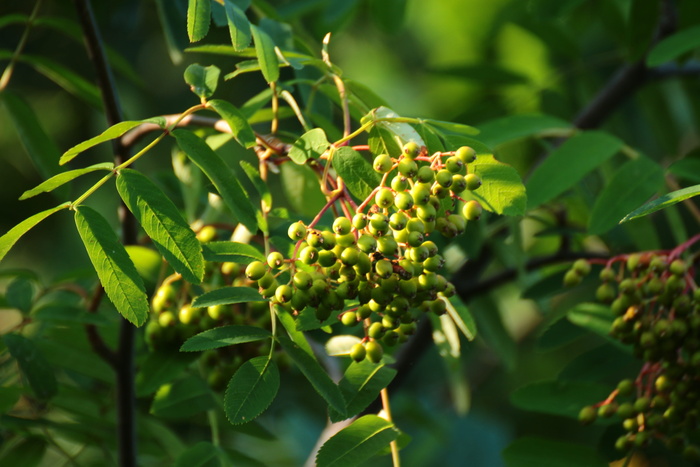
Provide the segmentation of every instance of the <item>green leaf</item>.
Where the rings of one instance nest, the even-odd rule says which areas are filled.
[[[186,419],[208,410],[216,408],[217,404],[209,387],[203,380],[197,377],[191,376],[173,383],[161,386],[157,391],[150,409],[150,413],[155,416],[170,419]]]
[[[587,131],[575,135],[553,151],[533,172],[526,184],[529,208],[535,208],[553,199],[575,185],[587,174],[618,152],[623,145],[621,141],[605,132],[597,131]]]
[[[506,117],[492,120],[478,126],[480,132],[478,139],[488,146],[493,147],[497,146],[506,142],[553,131],[570,130],[572,125],[568,122],[549,115],[529,114]]]
[[[0,413],[6,413],[10,411],[15,405],[19,400],[23,393],[22,388],[18,387],[0,387]]]
[[[160,117],[151,118],[137,121],[123,121],[112,126],[99,135],[81,143],[69,149],[60,157],[59,164],[63,165],[70,161],[82,152],[101,143],[120,137],[130,130],[144,123],[153,123],[165,129],[166,122],[164,118]]]
[[[278,391],[280,382],[277,366],[268,356],[260,356],[247,361],[239,368],[229,382],[225,395],[224,402],[226,416],[233,425],[246,423],[254,419],[270,406]]]
[[[242,343],[259,341],[271,337],[271,333],[265,329],[256,326],[236,325],[222,326],[207,330],[189,338],[183,344],[180,349],[181,352],[194,352],[208,350]]]
[[[445,302],[448,316],[452,319],[457,327],[470,342],[475,339],[477,330],[474,319],[465,304],[456,295],[449,300],[441,297]]]
[[[646,61],[647,66],[654,67],[661,65],[669,61],[676,59],[680,56],[700,46],[700,24],[678,32],[666,38],[654,46],[648,55]]]
[[[377,454],[392,441],[396,440],[399,434],[392,423],[375,415],[367,415],[358,419],[351,424],[334,435],[321,447],[316,458],[316,465],[320,467],[341,466],[346,467],[362,465],[373,456]]]
[[[100,314],[90,313],[83,307],[73,306],[65,304],[48,304],[32,311],[32,317],[38,321],[65,323],[92,324],[98,326],[103,326],[108,324],[109,320]]]
[[[315,128],[309,131],[308,131],[295,141],[288,154],[290,158],[297,164],[302,165],[310,158],[317,159],[328,149],[330,145],[324,131],[320,128]]]
[[[184,370],[195,360],[197,356],[192,354],[183,354],[166,350],[164,351],[149,352],[143,361],[139,362],[139,368],[135,378],[136,392],[137,397],[144,397],[153,393],[161,386],[171,382],[181,375]]]
[[[266,259],[262,252],[261,252],[253,246],[248,244],[229,241],[215,241],[202,245],[204,257],[206,261],[213,262],[234,262],[242,264],[248,264],[254,261],[265,261]]]
[[[333,156],[332,164],[339,176],[342,177],[350,192],[360,200],[364,201],[381,182],[381,178],[379,174],[373,170],[372,165],[358,152],[347,146],[344,146],[337,149]]]
[[[200,138],[188,130],[176,130],[172,133],[181,149],[207,176],[212,182],[224,200],[226,204],[240,222],[244,224],[249,231],[254,233],[258,231],[254,207],[230,167]]]
[[[543,381],[529,384],[519,388],[511,394],[511,401],[515,406],[525,410],[548,414],[564,416],[576,419],[582,407],[602,401],[610,394],[611,388],[606,384],[590,381]]]
[[[325,197],[319,187],[318,179],[312,168],[306,165],[299,165],[292,163],[286,163],[281,166],[281,181],[287,201],[295,212],[308,216],[312,218],[322,209],[325,204]]]
[[[527,436],[518,439],[512,443],[503,451],[502,455],[508,467],[608,467],[608,462],[603,460],[593,448],[577,444]]]
[[[52,214],[58,211],[69,207],[71,203],[67,202],[60,205],[35,214],[21,222],[0,237],[0,262],[11,248],[19,239],[24,234],[43,220]]]
[[[313,356],[313,352],[309,343],[304,334],[296,328],[296,319],[290,313],[290,312],[279,306],[274,306],[274,309],[280,321],[293,342],[295,344],[308,354]]]
[[[277,56],[275,52],[275,46],[270,36],[265,31],[254,25],[250,25],[254,42],[256,55],[260,65],[263,76],[268,83],[274,82],[279,79],[279,64]]]
[[[481,178],[482,186],[469,194],[480,201],[483,207],[488,211],[511,216],[525,215],[527,204],[527,193],[518,172],[512,167],[495,159],[490,149],[479,141],[469,138],[443,135],[447,145],[455,148],[465,145],[472,147],[477,155],[476,161],[470,165],[470,170]]]
[[[619,223],[623,223],[637,218],[646,216],[652,213],[663,209],[700,194],[700,185],[696,185],[669,193],[643,205],[626,215]]]
[[[11,355],[17,362],[21,371],[29,386],[38,398],[44,400],[54,397],[58,393],[58,388],[56,378],[53,369],[36,346],[34,342],[18,334],[8,333],[2,337],[3,341]]]
[[[207,442],[199,442],[181,453],[177,458],[175,462],[175,467],[219,467],[221,464],[218,458],[219,454],[218,448],[212,444]]]
[[[326,352],[329,356],[345,356],[349,355],[351,349],[356,343],[361,343],[361,339],[357,336],[347,334],[349,335],[333,335],[324,345]]]
[[[30,279],[22,277],[16,277],[8,284],[5,293],[6,305],[12,308],[16,308],[25,314],[30,311],[35,297],[35,289],[33,283]]]
[[[567,317],[572,323],[585,328],[603,337],[620,346],[626,347],[616,339],[613,339],[609,334],[615,317],[612,313],[609,306],[596,303],[579,303],[567,312]]]
[[[403,142],[414,142],[423,147],[425,144],[420,135],[409,123],[401,122],[397,122],[381,121],[376,124],[377,127],[386,129],[388,131]],[[392,110],[386,107],[379,107],[371,112],[373,118],[401,118],[398,114]],[[453,128],[461,126],[447,122],[435,121],[438,125],[442,124],[455,125],[451,127]]]
[[[341,415],[333,410],[330,411],[330,417],[333,422],[338,421],[355,415],[361,412],[379,396],[381,390],[387,387],[396,375],[397,371],[384,365],[371,363],[366,359],[359,363],[354,362],[347,368],[339,384],[342,394],[347,402],[347,406],[346,413]]]
[[[75,221],[80,236],[101,283],[107,295],[114,305],[119,313],[136,326],[141,326],[147,320],[150,309],[142,280],[123,246],[109,224],[98,212],[86,206],[79,206],[76,210]]]
[[[26,191],[20,196],[19,200],[24,200],[45,192],[49,192],[85,174],[100,170],[104,170],[108,171],[114,169],[114,164],[110,162],[100,163],[81,169],[72,170],[58,174],[41,183],[34,188]]]
[[[246,174],[255,187],[262,200],[264,212],[270,212],[272,205],[272,197],[267,183],[263,181],[258,170],[251,164],[246,161],[241,161],[240,164]]]
[[[227,19],[232,45],[235,51],[239,51],[244,49],[249,46],[252,37],[251,34],[251,25],[244,12],[244,11],[234,4],[229,0],[224,0],[224,7]]]
[[[664,176],[663,169],[653,161],[643,155],[636,159],[628,161],[617,170],[598,197],[593,207],[589,221],[588,234],[596,235],[606,232],[616,226],[621,218],[655,194],[664,185]]]
[[[153,291],[157,283],[162,272],[163,262],[163,258],[159,252],[149,247],[138,245],[128,245],[124,247],[137,270],[140,277],[144,280],[144,284],[149,292]]]
[[[205,100],[213,95],[217,87],[220,73],[220,69],[213,65],[204,67],[196,63],[188,66],[184,73],[184,79],[186,83],[190,85],[190,90],[196,95],[202,99]],[[206,0],[208,4],[210,0]]]
[[[0,98],[4,104],[15,127],[22,144],[42,178],[47,179],[58,173],[58,168],[60,152],[56,145],[45,132],[31,107],[19,96],[7,90],[3,90],[0,94]]]
[[[248,148],[255,146],[256,142],[256,136],[252,128],[241,111],[227,101],[219,100],[214,99],[208,102],[206,107],[211,108],[219,114],[228,124],[234,137],[243,147]]]
[[[201,245],[196,236],[175,205],[160,189],[144,175],[137,171],[129,169],[122,169],[119,173],[116,184],[119,194],[126,205],[136,218],[152,241],[155,246],[176,272],[180,273],[187,282],[200,284],[204,275],[204,261],[201,249]]]
[[[325,400],[332,408],[341,414],[345,414],[345,402],[338,386],[333,382],[314,356],[289,339],[283,336],[278,336],[278,340],[283,348],[315,389]]]
[[[673,163],[668,168],[668,172],[676,176],[694,183],[700,183],[700,158],[696,157],[686,157]]]
[[[187,14],[187,31],[190,42],[196,42],[204,38],[207,34],[209,29],[211,18],[211,5],[210,0],[189,0]]]
[[[197,297],[193,300],[191,306],[195,308],[201,308],[210,306],[265,301],[269,301],[262,297],[258,291],[250,287],[234,287],[222,287],[211,291]]]

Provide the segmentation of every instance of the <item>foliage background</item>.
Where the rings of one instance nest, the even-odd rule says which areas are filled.
[[[370,87],[400,114],[461,122],[477,126],[497,117],[543,112],[571,123],[607,84],[619,68],[640,58],[651,40],[658,17],[631,19],[632,0],[591,1],[577,0],[443,0],[436,2],[389,0],[269,1],[282,20],[291,24],[317,45],[328,30],[333,32],[331,56],[348,77]],[[472,389],[471,410],[466,418],[455,414],[437,351],[430,347],[417,360],[392,400],[397,425],[414,438],[403,454],[405,465],[454,465],[505,466],[500,452],[520,436],[541,436],[596,446],[606,427],[581,427],[575,420],[521,410],[510,403],[511,391],[526,384],[554,377],[576,357],[603,344],[603,339],[590,334],[561,344],[572,330],[566,325],[547,335],[550,318],[580,300],[586,291],[562,294],[554,285],[523,300],[521,293],[541,277],[525,275],[468,304],[477,318],[481,338],[465,347],[464,369]],[[157,4],[161,4],[182,26],[187,2],[125,1],[93,3],[105,42],[124,58],[127,72],[117,72],[119,90],[127,119],[178,112],[195,102],[181,77],[188,63],[215,63],[226,72],[234,67],[222,57],[172,52],[165,41]],[[607,117],[601,126],[664,166],[683,158],[693,159],[698,147],[697,121],[700,104],[697,73],[674,73],[672,68],[636,88]],[[681,206],[613,229],[601,237],[583,237],[594,201],[624,157],[617,156],[557,202],[566,212],[576,248],[615,253],[672,246],[697,230],[697,222]],[[326,422],[309,385],[295,375],[284,375],[281,394],[260,423],[277,437],[273,440],[228,433],[233,446],[267,465],[300,465],[311,450]],[[19,64],[9,88],[26,98],[60,151],[101,132],[107,126],[100,110],[65,92],[27,65]],[[3,270],[32,267],[48,282],[78,268],[89,271],[89,262],[67,216],[54,216],[25,236],[3,262]],[[4,232],[32,213],[57,204],[49,195],[18,202],[19,194],[43,180],[22,149],[8,114],[0,107],[0,232]],[[94,75],[80,43],[45,27],[33,29],[25,52],[50,57],[91,81]],[[525,180],[552,142],[528,137],[497,146],[496,157],[514,166]],[[486,275],[506,266],[514,242],[522,241],[527,257],[555,251],[558,238],[535,235],[543,225],[532,218],[520,222],[522,237],[504,236],[503,261],[492,264]],[[250,73],[222,86],[222,97],[239,105],[266,86],[261,76]],[[689,28],[700,19],[700,3],[682,1],[646,3],[676,9],[677,29]],[[206,421],[173,420],[167,426],[190,445],[206,437]],[[169,151],[160,147],[156,156],[144,159],[139,169],[156,174],[169,166]],[[115,195],[104,189],[91,201],[116,224]],[[20,24],[0,28],[0,49],[12,51],[23,28]],[[46,1],[41,13],[74,18],[71,1]],[[636,370],[629,364],[603,370],[597,376],[612,384]],[[156,431],[140,426],[145,459],[158,452]],[[30,13],[32,5],[2,2],[0,14]],[[104,146],[88,153],[84,165],[111,159]],[[0,327],[13,326],[13,311],[1,309]],[[187,35],[183,27],[174,31],[176,43],[185,48]],[[678,178],[682,184],[698,178],[697,173]],[[227,31],[214,30],[212,41]],[[534,213],[548,218],[550,210]],[[72,197],[82,191],[73,186]]]

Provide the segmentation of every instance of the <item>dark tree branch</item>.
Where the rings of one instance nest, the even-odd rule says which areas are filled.
[[[136,417],[134,347],[135,327],[123,318],[121,326],[115,366],[117,386],[117,403],[119,460],[121,467],[137,466]],[[111,126],[121,122],[123,118],[116,88],[105,53],[100,35],[89,0],[74,0],[79,22],[83,32],[87,52],[95,70],[97,83],[100,89],[107,123]],[[138,228],[135,220],[122,203],[119,212],[123,244],[128,245],[137,244]],[[112,141],[116,166],[129,158],[129,151],[118,138]],[[88,336],[97,336],[97,330],[88,328]]]

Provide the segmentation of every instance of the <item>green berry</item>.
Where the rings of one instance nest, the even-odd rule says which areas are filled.
[[[301,290],[307,290],[312,287],[313,281],[311,276],[307,271],[299,270],[294,274],[293,278],[293,282],[296,287]]]
[[[409,188],[409,184],[406,176],[400,175],[393,178],[391,182],[391,188],[397,193],[405,191]],[[401,164],[400,162],[399,167],[399,172],[400,170]]]
[[[344,313],[343,313],[341,317],[341,322],[346,326],[351,326],[356,325],[358,321],[356,313],[352,311],[348,311]]]
[[[375,196],[375,202],[379,207],[384,209],[388,208],[394,204],[394,194],[390,188],[383,187],[377,192]]]
[[[576,270],[581,276],[585,276],[589,274],[591,270],[591,267],[589,263],[584,259],[578,259],[573,263],[572,268]]]
[[[278,269],[283,263],[284,261],[284,256],[279,252],[273,252],[268,255],[267,259],[267,263],[270,268]]]
[[[426,205],[430,200],[431,192],[429,184],[420,183],[416,183],[411,190],[411,195],[416,206]]]
[[[367,218],[365,214],[361,213],[358,213],[353,216],[352,222],[352,226],[356,229],[361,229],[367,226]]]
[[[669,270],[673,275],[678,276],[684,276],[687,270],[687,266],[684,261],[680,259],[675,259],[669,266]]]
[[[200,242],[205,243],[211,242],[217,238],[217,231],[215,227],[210,225],[206,225],[200,229],[197,233],[196,237]]]
[[[464,146],[455,151],[455,156],[459,158],[465,164],[473,162],[476,158],[476,153],[473,148],[466,146]]]
[[[471,173],[467,174],[464,178],[466,184],[466,188],[471,191],[478,189],[482,184],[480,177],[475,174]]]
[[[371,340],[365,344],[366,355],[370,362],[375,363],[375,364],[380,362],[382,358],[383,354],[383,350],[382,346],[377,341]]]
[[[256,281],[260,280],[267,272],[267,268],[265,264],[260,261],[252,261],[246,268],[245,273],[247,277],[251,280]]]
[[[418,182],[427,184],[433,182],[435,176],[434,172],[432,168],[428,166],[423,166],[417,171],[416,178]]]
[[[452,178],[452,184],[449,189],[455,194],[459,194],[463,192],[467,189],[467,183],[464,176],[459,174],[455,174]]]
[[[465,203],[462,210],[464,216],[467,220],[471,221],[479,219],[482,213],[483,209],[481,205],[478,201],[474,200],[470,200]]]
[[[289,285],[285,284],[279,285],[276,289],[275,294],[275,298],[281,303],[285,303],[290,302],[293,296],[294,290]]]
[[[383,337],[384,333],[384,328],[380,322],[374,322],[369,327],[367,332],[368,336],[374,339],[380,339]]]
[[[400,192],[394,197],[394,202],[397,209],[404,210],[409,210],[413,207],[414,203],[413,197],[410,193],[404,192]]]
[[[563,284],[567,287],[572,287],[576,286],[580,284],[582,280],[582,278],[578,272],[573,269],[569,269],[566,273],[563,280]]]
[[[418,171],[418,166],[416,162],[410,159],[404,158],[398,165],[398,170],[401,176],[408,178],[414,178]]]
[[[351,232],[352,224],[349,218],[343,217],[339,217],[334,220],[333,224],[332,229],[337,235],[345,235]]]
[[[417,143],[413,142],[409,142],[403,145],[403,154],[410,159],[414,159],[420,155],[421,149]]]
[[[362,343],[358,343],[353,345],[351,349],[349,354],[352,359],[356,362],[360,362],[364,360],[366,356],[366,350]]]
[[[299,258],[303,263],[308,264],[312,264],[316,262],[318,258],[318,250],[311,246],[307,246],[303,248],[299,254]]]
[[[580,411],[578,417],[579,421],[584,424],[589,424],[593,423],[596,419],[598,414],[596,409],[592,406],[584,406]]]
[[[297,241],[305,238],[307,233],[306,226],[301,222],[296,222],[291,224],[288,230],[288,235],[293,241]]]
[[[454,156],[447,159],[445,163],[445,168],[451,173],[456,174],[460,172],[464,168],[465,162],[458,157]]]
[[[453,174],[449,171],[445,169],[441,169],[443,170],[438,171],[435,177],[436,182],[441,186],[445,188],[449,188],[453,182]]]
[[[374,159],[373,166],[374,170],[380,173],[386,173],[390,171],[393,165],[393,162],[390,156],[386,154],[381,154]]]

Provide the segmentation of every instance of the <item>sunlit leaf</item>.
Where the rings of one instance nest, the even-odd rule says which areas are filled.
[[[167,350],[162,351],[148,352],[144,360],[140,362],[135,380],[135,387],[137,396],[144,397],[153,393],[161,386],[165,384],[170,383],[182,374],[183,370],[192,363],[197,356],[192,354],[184,354]]]
[[[530,114],[515,115],[492,120],[478,126],[480,132],[476,139],[491,147],[494,147],[503,143],[547,132],[556,131],[569,130],[572,125],[568,122],[548,115]]]
[[[271,333],[265,329],[259,327],[242,325],[232,325],[230,326],[222,326],[207,330],[189,338],[180,348],[180,352],[192,352],[208,350],[237,344],[262,340],[271,337]]]
[[[251,25],[251,31],[253,36],[256,54],[258,60],[260,65],[263,76],[268,83],[277,81],[279,78],[279,64],[277,56],[274,49],[275,47],[274,43],[270,37],[265,31],[254,25]]]
[[[652,213],[663,209],[700,194],[700,185],[696,185],[669,193],[645,204],[626,215],[619,223],[623,223],[640,217],[646,216]]]
[[[351,193],[363,202],[381,182],[381,178],[379,174],[373,170],[372,165],[358,152],[347,146],[344,146],[337,149],[333,156],[332,164],[338,174],[343,180]]]
[[[59,164],[63,165],[70,161],[75,157],[82,152],[103,142],[120,137],[130,130],[144,123],[152,123],[165,128],[165,119],[161,117],[156,117],[137,121],[123,121],[112,126],[99,135],[81,143],[69,149],[60,157]]]
[[[249,46],[252,37],[251,32],[251,26],[243,10],[230,1],[228,0],[224,0],[224,6],[232,44],[234,49],[238,51],[242,50]]]
[[[187,21],[187,31],[190,42],[196,42],[204,38],[208,32],[211,20],[211,0],[188,0]]]
[[[222,287],[203,294],[195,298],[192,302],[192,307],[197,308],[219,305],[225,305],[239,303],[245,303],[259,301],[268,301],[262,297],[258,291],[250,287],[240,287],[232,286],[230,287]]]
[[[110,162],[100,163],[81,169],[77,169],[57,174],[33,188],[24,192],[19,199],[22,200],[30,198],[44,192],[49,192],[85,174],[101,170],[108,171],[114,169],[114,164]]]
[[[304,134],[294,142],[288,154],[291,160],[300,165],[305,163],[310,158],[317,159],[328,149],[330,145],[324,131],[319,128],[314,128]]]
[[[354,362],[350,364],[346,370],[343,377],[339,383],[339,386],[347,404],[347,412],[342,415],[337,413],[333,410],[330,411],[330,417],[332,421],[338,421],[345,418],[354,416],[366,408],[374,401],[378,398],[381,390],[387,387],[396,375],[397,371],[392,368],[379,364],[374,364],[366,359],[361,362]]]
[[[516,407],[526,410],[569,417],[576,419],[583,406],[596,403],[603,400],[610,394],[611,390],[607,384],[588,381],[554,381],[534,382],[517,389],[511,395],[511,401]]]
[[[190,90],[196,95],[202,99],[208,99],[213,95],[217,87],[220,73],[220,69],[214,65],[205,67],[196,63],[188,66],[184,73],[184,79],[186,83],[190,85]]]
[[[208,102],[206,105],[216,111],[228,124],[234,137],[243,147],[248,148],[253,147],[256,143],[256,136],[252,128],[242,113],[233,105],[226,101],[214,99]]]
[[[215,152],[200,138],[188,130],[176,130],[171,133],[176,139],[180,148],[207,176],[212,182],[228,207],[238,219],[242,223],[252,232],[258,231],[255,210],[237,178],[231,168],[227,166],[221,157]]]
[[[341,466],[346,467],[362,465],[369,459],[378,453],[391,442],[397,439],[399,433],[392,423],[375,415],[365,415],[331,437],[320,449],[316,458],[316,465],[320,467]]]
[[[280,382],[279,377],[279,372],[275,363],[267,356],[260,356],[247,361],[239,368],[229,382],[225,395],[224,402],[226,416],[231,423],[235,425],[246,423],[254,419],[267,409],[274,399],[278,391]]]
[[[253,261],[265,261],[265,256],[257,249],[251,245],[243,243],[226,241],[214,241],[202,245],[204,257],[206,261],[215,262],[233,262],[243,264],[248,264]]]
[[[76,209],[75,220],[80,236],[105,292],[120,314],[137,326],[144,324],[148,316],[150,309],[142,280],[123,246],[107,221],[96,211],[86,206],[80,206]]]
[[[47,217],[56,212],[69,207],[70,203],[67,202],[53,208],[42,211],[31,216],[18,224],[0,237],[0,262],[17,241],[18,241],[20,237]]]

